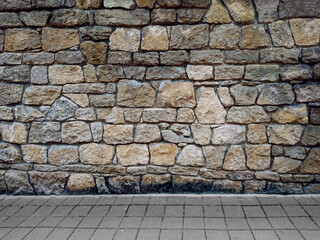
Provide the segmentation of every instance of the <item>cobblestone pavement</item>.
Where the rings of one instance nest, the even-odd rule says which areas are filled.
[[[244,196],[236,195],[124,195],[120,196],[110,195],[108,196],[52,196],[46,197],[38,196],[24,197],[0,196],[0,239],[24,240],[38,240],[42,239],[53,240],[61,240],[65,239],[76,240],[88,239],[101,240],[129,240],[133,239],[144,240],[168,240],[172,239],[197,240],[223,240],[227,239],[236,240],[298,240],[302,239],[311,240],[320,240],[320,195],[293,196],[249,195]]]

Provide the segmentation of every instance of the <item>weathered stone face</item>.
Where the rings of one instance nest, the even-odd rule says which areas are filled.
[[[248,130],[247,137],[249,142],[252,143],[263,143],[267,142],[267,139],[265,126],[257,124],[251,124],[249,125],[248,126]]]
[[[39,172],[31,172],[30,174],[30,178],[31,182],[33,185],[37,194],[42,195],[56,194],[60,194],[64,192],[64,188],[68,178],[69,174],[62,172],[49,173]]]
[[[11,171],[7,171],[5,175],[5,178],[9,193],[16,194],[14,195],[28,194],[32,194],[33,192],[32,186],[30,184],[28,179],[28,175],[27,173],[22,171],[10,170]]]
[[[25,91],[22,100],[24,104],[29,105],[51,105],[59,96],[61,92],[61,87],[53,86],[29,86]]]
[[[254,170],[265,170],[270,168],[270,164],[271,160],[270,155],[271,150],[271,146],[268,144],[264,144],[262,145],[250,145],[246,146],[247,161],[247,165],[249,169]]]
[[[158,126],[153,125],[149,124],[140,124],[136,126],[135,133],[134,142],[141,143],[155,142],[161,140],[160,130],[159,130]]]
[[[319,90],[320,88],[320,84],[318,83],[310,83],[312,84],[307,84],[295,85],[295,87],[294,89],[297,96],[297,101],[300,102],[319,101],[320,99],[320,94]]]
[[[270,46],[270,42],[267,34],[263,26],[255,25],[249,25],[243,27],[242,37],[240,43],[240,48],[243,49],[255,49],[264,47],[268,47]]]
[[[87,174],[71,174],[68,181],[67,188],[68,191],[76,193],[79,192],[88,192],[92,191],[95,187],[95,183],[93,178],[91,175]]]
[[[46,146],[34,145],[22,145],[21,148],[23,156],[23,160],[28,163],[46,163],[47,161],[47,148]]]
[[[231,21],[231,19],[227,10],[222,4],[219,0],[213,0],[211,3],[210,7],[204,17],[204,21],[208,23],[218,24],[225,23],[230,23]]]
[[[297,125],[269,125],[268,128],[268,132],[269,142],[275,144],[295,145],[300,139],[302,132],[303,128],[301,126]]]
[[[245,162],[245,156],[242,148],[240,147],[242,146],[232,145],[227,152],[224,160],[223,169],[226,170],[230,170],[234,171],[235,170],[244,170],[246,169]]]
[[[99,10],[95,12],[95,21],[97,25],[116,26],[142,26],[147,25],[150,21],[150,15],[148,10],[142,9],[137,9],[129,11],[128,10],[116,9],[107,9],[103,10]],[[118,1],[113,1],[116,2]]]
[[[106,62],[106,58],[107,44],[103,42],[96,43],[91,41],[88,41],[84,42],[80,45],[81,49],[89,64],[105,64]]]
[[[272,105],[291,104],[294,100],[294,93],[293,93],[291,85],[289,84],[284,83],[278,84],[274,83],[276,84],[266,84],[262,86],[260,97],[258,98],[257,103],[260,105]]]
[[[320,23],[320,19],[291,19],[290,21],[290,25],[295,43],[299,46],[311,46],[319,44],[319,39]]]
[[[150,155],[151,153],[150,163],[154,165],[165,166],[173,166],[175,163],[175,159],[177,155],[178,151],[178,149],[175,144],[157,143],[153,144],[151,144],[149,148],[150,148]]]
[[[287,22],[280,20],[281,21],[274,22],[268,25],[270,32],[272,40],[274,46],[279,47],[286,47],[290,48],[294,46],[294,43],[291,31]]]
[[[110,145],[98,144],[94,143],[90,143],[90,144],[81,145],[79,149],[80,155],[80,161],[85,164],[111,164],[114,156],[114,151],[115,153],[114,147]]]
[[[5,46],[5,50],[10,52],[15,51],[27,50],[36,49],[41,47],[40,39],[40,35],[38,31],[34,30],[16,29],[8,29],[7,31],[6,29]]]
[[[56,52],[60,50],[67,49],[76,46],[80,43],[79,40],[78,31],[74,29],[61,29],[47,28],[43,28],[42,33],[42,46],[43,50],[52,52]]]
[[[61,141],[60,132],[60,124],[56,122],[42,122],[44,123],[38,122],[33,122],[29,133],[29,143],[42,143],[59,142]]]
[[[194,90],[193,86],[191,82],[177,82],[165,81],[160,83],[159,90],[157,98],[157,106],[160,107],[194,107],[195,105],[195,99]]]
[[[240,23],[251,23],[253,22],[255,17],[255,13],[252,2],[251,0],[241,0],[237,1],[231,0],[223,0],[231,16],[235,22]]]
[[[133,125],[105,125],[104,128],[104,134],[103,138],[106,143],[109,144],[123,144],[132,143],[133,141]]]
[[[305,105],[299,105],[297,106],[289,107],[285,107],[281,109],[280,109],[275,113],[272,115],[272,119],[278,123],[284,124],[287,123],[296,123],[307,124],[308,122],[308,115],[307,110]]]
[[[222,126],[214,129],[213,131],[213,135],[212,142],[214,145],[235,144],[240,144],[244,142],[245,140],[245,133],[246,131],[245,126],[237,125],[224,125]]]
[[[57,145],[53,145],[49,148],[48,153],[48,159],[50,163],[54,165],[58,165],[73,164],[79,162],[79,158],[78,149],[76,146],[65,146]]]
[[[23,86],[21,85],[9,84],[11,85],[7,84],[0,83],[0,105],[4,105],[18,103],[21,101],[22,97],[23,90]]]
[[[213,88],[209,88],[203,87],[197,90],[197,101],[198,103],[196,108],[195,111],[196,116],[199,122],[203,124],[210,124],[223,123],[225,122],[226,112],[215,93]]]
[[[282,174],[287,173],[297,173],[302,162],[288,158],[282,157],[276,157],[274,160],[272,168],[272,170]]]
[[[215,169],[219,170],[222,169],[223,162],[226,150],[226,147],[222,146],[204,146],[203,148],[202,146],[203,154],[206,160],[206,164],[205,166],[210,169]]]
[[[193,145],[189,145],[185,147],[184,147],[181,152],[177,158],[177,164],[181,165],[182,166],[195,166],[193,167],[199,166],[203,166],[205,161],[202,153],[202,149],[200,147]]]
[[[319,163],[320,157],[319,159],[320,153],[320,149],[318,148],[314,148],[310,150],[309,154],[305,160],[304,161],[302,166],[301,167],[300,172],[303,173],[320,173],[320,167]]]
[[[3,141],[11,143],[21,144],[25,144],[27,141],[27,128],[25,124],[19,123],[15,123],[11,124],[0,124],[0,130],[2,137]]]
[[[119,160],[120,163],[125,166],[140,165],[147,165],[149,161],[149,151],[147,145],[143,144],[130,144],[128,145],[118,145],[117,148],[117,156]]]
[[[308,145],[315,146],[319,144],[320,142],[320,136],[319,132],[320,130],[320,126],[314,125],[310,125],[306,127],[304,133],[302,137],[301,142],[304,145]]]
[[[267,114],[262,107],[258,106],[240,107],[239,107],[233,106],[235,107],[231,107],[228,113],[227,118],[227,122],[232,123],[248,124],[253,123],[258,123],[269,122],[270,118]]]
[[[7,163],[20,163],[22,160],[22,154],[20,148],[14,145],[6,143],[0,143],[0,162]]]
[[[49,80],[51,84],[56,85],[61,85],[71,83],[80,83],[84,81],[83,77],[82,68],[79,66],[73,65],[55,65],[49,67]]]
[[[139,48],[140,42],[140,31],[136,29],[124,28],[118,28],[113,32],[110,37],[110,43],[109,45],[111,50],[117,50],[133,52],[137,52]]]
[[[83,142],[91,142],[92,140],[89,124],[86,123],[81,121],[73,121],[75,122],[63,123],[62,126],[61,136],[62,138],[62,142],[65,143],[71,144]]]
[[[213,30],[210,34],[210,42],[209,44],[211,48],[224,49],[235,49],[239,41],[240,34],[241,30],[241,28],[236,25],[230,24],[226,25],[221,25],[215,26]],[[225,39],[229,39],[226,42]]]
[[[168,50],[169,44],[168,34],[166,28],[161,26],[149,26],[142,29],[142,36],[141,49],[144,50],[151,51]]]

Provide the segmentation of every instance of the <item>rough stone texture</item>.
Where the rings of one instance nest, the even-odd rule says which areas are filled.
[[[302,166],[301,167],[300,172],[303,173],[320,173],[320,167],[319,163],[320,157],[319,159],[320,153],[320,148],[314,148],[312,149],[311,149],[307,157],[304,161]]]
[[[50,22],[52,26],[61,27],[63,27],[68,26],[66,27],[82,26],[88,24],[89,21],[88,16],[86,12],[81,10],[67,9],[61,9],[53,11],[52,17]]]
[[[308,122],[308,114],[307,109],[305,105],[298,105],[296,106],[285,107],[281,109],[280,109],[272,115],[272,118],[275,122],[283,124],[288,123],[296,123],[307,124]]]
[[[197,101],[198,103],[196,108],[195,111],[196,116],[199,122],[199,123],[206,124],[210,124],[223,123],[225,122],[226,112],[215,93],[213,88],[201,87],[203,88],[198,89],[197,94]]]
[[[21,101],[23,92],[23,87],[22,85],[10,84],[11,85],[7,84],[0,83],[0,105],[6,105],[18,103]]]
[[[140,31],[136,29],[126,28],[118,28],[113,32],[110,37],[110,43],[109,45],[111,50],[117,50],[133,52],[137,52],[139,48],[140,42]]]
[[[27,194],[31,194],[33,193],[33,189],[29,182],[27,173],[22,171],[10,170],[11,171],[7,171],[5,175],[5,178],[9,193],[11,193],[15,195]]]
[[[256,88],[257,87],[253,87],[242,85],[235,85],[230,88],[231,93],[235,100],[235,104],[238,105],[251,105],[255,104],[258,92]]]
[[[129,11],[128,10],[116,9],[108,9],[104,10],[99,10],[95,12],[95,21],[97,25],[116,26],[141,26],[146,25],[148,24],[150,20],[150,16],[149,11],[148,11],[144,9],[137,9]]]
[[[320,101],[320,93],[319,88],[320,90],[320,84],[318,83],[310,83],[312,84],[307,84],[295,85],[295,88],[294,88],[297,98],[297,102],[305,102]]]
[[[0,162],[5,163],[20,163],[22,160],[22,154],[20,148],[14,145],[6,143],[0,143]]]
[[[269,124],[267,133],[269,138],[269,142],[275,144],[294,145],[299,141],[302,133],[303,128],[301,126],[297,125],[270,125]]]
[[[132,0],[104,0],[104,7],[107,8],[118,8],[133,9],[135,6],[135,2]]]
[[[130,144],[128,145],[118,145],[117,148],[117,156],[119,160],[119,161],[123,166],[142,165],[147,165],[149,161],[149,151],[147,145],[143,144]]]
[[[210,7],[204,17],[204,22],[216,24],[226,23],[230,23],[231,21],[231,19],[227,10],[222,4],[219,0],[213,0],[211,3]]]
[[[210,41],[209,45],[211,48],[222,49],[236,49],[239,41],[240,36],[241,28],[236,25],[232,24],[227,24],[229,25],[219,25],[214,27],[213,31],[211,31],[210,36]],[[226,42],[225,39],[229,39]]]
[[[81,66],[71,65],[55,65],[49,67],[49,80],[51,84],[56,85],[62,85],[70,83],[80,83],[84,81],[82,70]]]
[[[175,144],[160,143],[156,143],[149,146],[151,159],[150,157],[150,163],[154,165],[165,166],[173,166],[175,163],[175,159],[177,155],[178,151],[178,149]]]
[[[270,118],[267,114],[262,107],[258,106],[240,107],[239,107],[233,106],[235,107],[231,107],[228,113],[227,118],[227,122],[232,123],[248,124],[253,123],[258,123],[269,122]]]
[[[265,126],[258,124],[252,124],[248,125],[248,130],[247,134],[248,142],[253,143],[259,143],[259,144],[267,142],[267,138]]]
[[[28,163],[46,163],[47,161],[47,148],[46,146],[34,145],[22,145],[21,148],[23,156],[23,161],[27,162]]]
[[[169,44],[168,34],[166,28],[161,26],[149,26],[142,29],[142,35],[141,48],[142,50],[153,51],[159,51],[168,50]]]
[[[292,90],[292,86],[290,84],[282,83],[278,84],[274,83],[275,84],[266,84],[262,86],[261,93],[257,101],[258,105],[272,105],[291,104],[294,100],[294,94]]]
[[[298,63],[298,59],[300,54],[300,50],[298,49],[297,49],[276,48],[272,49],[264,49],[260,50],[260,53],[261,63],[285,63],[283,64],[290,63]]]
[[[105,125],[104,128],[104,134],[103,138],[106,143],[109,144],[125,144],[133,142],[133,125]]]
[[[240,43],[240,48],[243,49],[255,49],[259,48],[268,47],[270,46],[270,42],[267,34],[263,26],[261,25],[247,25],[249,26],[244,26],[242,30],[242,37]]]
[[[42,46],[43,50],[51,52],[56,52],[60,50],[67,49],[78,45],[80,40],[79,41],[78,31],[75,29],[61,29],[47,28],[43,28],[42,31]]]
[[[244,142],[245,140],[245,133],[246,131],[245,126],[237,125],[223,125],[223,126],[216,128],[213,130],[213,134],[212,143],[215,145],[236,144],[240,144]]]
[[[36,49],[41,47],[40,39],[40,35],[38,31],[34,30],[18,29],[8,29],[7,31],[6,29],[5,46],[5,50],[10,52],[15,51],[20,51],[27,50]]]
[[[25,124],[21,123],[15,123],[11,124],[0,124],[0,131],[2,136],[2,140],[6,142],[18,144],[25,144],[27,141],[27,128]]]
[[[94,143],[90,143],[90,144],[81,145],[79,149],[80,155],[80,161],[85,164],[111,164],[114,156],[114,151],[115,153],[114,147],[110,145],[98,144]]]
[[[227,151],[224,161],[223,168],[225,170],[233,170],[231,171],[238,170],[244,170],[246,169],[245,162],[246,161],[245,156],[243,150],[241,146],[233,145],[232,145]]]
[[[80,9],[87,9],[94,8],[92,9],[99,8],[101,5],[102,1],[100,0],[76,0],[76,6]]]
[[[88,41],[84,42],[80,45],[81,49],[89,64],[105,64],[106,62],[106,58],[107,44],[103,42],[96,43],[91,41]]]
[[[187,74],[189,78],[189,79],[194,80],[206,80],[213,79],[213,68],[212,66],[194,65],[188,65],[186,69]]]
[[[95,184],[94,180],[92,176],[88,174],[71,174],[71,176],[69,178],[67,185],[67,191],[76,193],[81,192],[90,192],[95,188]]]
[[[271,159],[270,156],[271,149],[271,145],[267,144],[262,144],[260,145],[250,145],[246,146],[247,164],[248,168],[252,170],[266,170],[270,168]]]
[[[73,121],[75,122],[63,123],[62,126],[61,134],[62,142],[65,143],[72,144],[76,143],[85,142],[91,142],[92,138],[89,125],[87,123],[80,121]]]
[[[33,122],[29,133],[29,143],[45,143],[56,142],[60,142],[61,139],[60,134],[60,124],[56,122],[42,122],[44,123],[38,122]]]
[[[135,133],[134,142],[140,143],[144,143],[155,142],[161,140],[161,137],[159,127],[154,125],[148,124],[138,124],[135,129]]]
[[[79,162],[79,158],[78,149],[76,146],[67,146],[53,145],[49,148],[48,153],[48,159],[50,163],[54,165],[58,165],[73,164]]]
[[[301,162],[290,158],[280,157],[276,157],[274,160],[272,168],[272,170],[282,174],[289,173],[297,173],[301,164]]]
[[[320,133],[319,135],[320,126],[314,125],[308,125],[305,129],[302,137],[301,142],[303,145],[309,145],[314,146],[319,145],[320,141]]]
[[[181,24],[192,24],[201,22],[202,19],[206,11],[205,9],[199,9],[193,8],[195,9],[181,9],[177,10],[177,22]]]
[[[199,25],[181,25],[173,26],[171,31],[170,48],[171,49],[195,49],[204,47],[208,45],[209,37],[209,26],[206,24],[203,24]]]
[[[271,24],[268,25],[269,29],[273,44],[276,47],[283,47],[292,48],[294,45],[294,43],[291,31],[290,30],[288,23],[282,20],[271,23]]]
[[[295,43],[296,45],[301,46],[311,46],[319,44],[319,39],[320,23],[320,19],[291,19],[290,21],[290,25]]]
[[[206,160],[206,165],[205,163],[206,168],[219,170],[222,169],[223,161],[225,155],[226,149],[226,147],[222,146],[205,146],[201,149],[203,149],[203,154]]]
[[[231,16],[235,22],[240,23],[249,23],[253,22],[255,17],[255,13],[252,2],[251,0],[241,0],[237,1],[231,0],[223,0]]]
[[[30,175],[30,180],[35,190],[38,195],[46,195],[53,194],[57,195],[62,193],[64,192],[64,188],[68,178],[69,174],[62,172],[49,173],[39,172],[31,172]]]
[[[29,86],[25,91],[22,100],[24,104],[29,105],[51,105],[59,96],[61,92],[61,87],[51,86]]]
[[[205,161],[204,156],[203,158],[202,150],[201,148],[194,145],[189,145],[185,147],[184,147],[181,152],[177,158],[177,164],[181,165],[182,166],[192,166],[194,167],[199,166],[203,166]]]

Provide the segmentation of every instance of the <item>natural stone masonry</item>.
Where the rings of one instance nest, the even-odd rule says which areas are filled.
[[[0,193],[16,194],[131,193],[166,192],[301,193],[320,193],[320,50],[319,46],[320,26],[319,0],[238,0],[48,0],[6,0],[0,2]]]

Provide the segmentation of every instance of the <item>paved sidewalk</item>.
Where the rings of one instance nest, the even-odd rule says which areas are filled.
[[[0,239],[13,240],[25,239],[40,240],[40,239],[55,240],[69,239],[74,240],[90,239],[99,240],[127,240],[132,239],[145,240],[182,240],[215,240],[278,240],[320,240],[320,195],[294,196],[250,195],[136,195],[127,195],[117,196],[108,196],[76,196],[22,197],[0,196]]]

